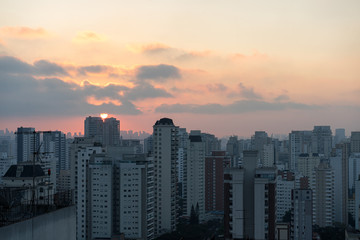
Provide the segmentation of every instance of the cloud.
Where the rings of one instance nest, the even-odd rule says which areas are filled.
[[[228,88],[228,87],[221,83],[218,83],[214,84],[208,84],[207,87],[209,91],[214,92],[223,92],[227,90]]]
[[[74,40],[76,41],[83,42],[97,42],[104,41],[105,39],[104,37],[96,33],[89,31],[82,31],[84,32],[79,32],[76,36]]]
[[[171,65],[162,64],[158,65],[154,65],[142,66],[136,69],[136,79],[139,80],[151,80],[159,82],[164,82],[168,80],[169,79],[177,79],[181,78],[180,70],[176,67]]]
[[[282,94],[278,96],[273,100],[278,101],[286,101],[290,100],[289,96],[285,94]]]
[[[136,44],[131,44],[126,46],[129,51],[136,53],[155,54],[162,53],[166,51],[171,50],[172,48],[164,44],[160,43],[153,43],[149,44],[142,45]]]
[[[34,62],[34,65],[29,64],[18,59],[10,56],[0,56],[0,72],[10,74],[18,75],[22,75],[26,74],[38,76],[56,76],[60,75],[67,76],[68,74],[63,67],[55,63],[45,60],[41,60]]]
[[[262,97],[260,94],[256,93],[252,87],[247,87],[242,83],[240,82],[238,85],[238,91],[235,91],[229,94],[228,97],[231,97],[240,96],[244,98],[249,100],[262,99]]]
[[[16,58],[8,56],[0,56],[0,71],[1,73],[16,74],[29,74],[33,72],[33,66],[22,61]]]
[[[173,96],[163,89],[154,87],[150,83],[144,82],[137,84],[132,88],[118,84],[110,84],[103,86],[96,85],[86,80],[80,84],[68,82],[56,77],[52,78],[36,79],[35,75],[67,74],[57,65],[45,60],[36,61],[33,66],[13,57],[0,57],[0,111],[3,117],[42,116],[54,115],[52,116],[97,114],[100,112],[107,112],[111,114],[138,115],[142,113],[133,102],[137,100],[171,97]]]
[[[40,60],[35,62],[34,61],[35,72],[41,75],[51,76],[52,75],[62,75],[67,76],[69,75],[63,67],[55,63],[50,62],[46,60]]]
[[[109,68],[108,66],[104,65],[92,65],[88,66],[85,66],[78,68],[78,73],[82,75],[87,75],[87,73],[99,73],[107,71]]]
[[[49,36],[49,34],[45,29],[41,28],[32,28],[21,26],[17,27],[4,27],[0,29],[1,33],[7,36],[15,38],[31,39],[42,38]]]
[[[156,112],[165,113],[182,113],[205,114],[239,114],[251,112],[266,111],[280,111],[290,109],[296,109],[300,110],[309,109],[314,109],[319,108],[319,106],[302,104],[303,103],[287,102],[270,102],[254,100],[243,100],[241,101],[236,101],[231,104],[226,105],[216,104],[207,104],[203,105],[193,104],[172,104],[174,105],[167,104],[163,104],[155,109]]]
[[[124,95],[127,99],[132,100],[139,100],[153,98],[160,98],[160,97],[164,98],[168,98],[173,97],[172,95],[165,90],[160,88],[156,88],[151,85],[147,83],[137,84],[134,88],[131,89]]]

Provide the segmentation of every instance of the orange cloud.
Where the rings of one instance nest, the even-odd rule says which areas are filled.
[[[10,37],[17,38],[33,39],[38,38],[43,38],[49,36],[49,34],[45,29],[41,28],[37,28],[35,29],[27,27],[4,27],[0,29],[1,33]]]
[[[167,45],[160,43],[151,43],[149,44],[128,44],[126,47],[129,51],[135,53],[154,52],[158,52],[171,49],[171,47]]]
[[[84,42],[100,42],[105,40],[106,39],[102,36],[96,33],[89,31],[82,31],[84,32],[79,32],[75,38],[74,39],[75,41]]]

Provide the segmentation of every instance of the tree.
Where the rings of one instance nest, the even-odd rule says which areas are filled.
[[[198,215],[197,215],[193,205],[192,204],[190,215],[190,219],[189,224],[191,225],[195,225],[199,224],[199,220]]]
[[[291,221],[291,210],[288,210],[288,212],[287,210],[282,218],[282,222],[286,223],[290,223]]]

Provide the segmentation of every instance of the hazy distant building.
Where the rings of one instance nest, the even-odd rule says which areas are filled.
[[[329,157],[331,152],[332,146],[332,132],[330,126],[314,126],[312,140],[312,151],[313,153],[324,154],[325,157]]]
[[[291,226],[291,239],[298,240],[307,240],[312,239],[312,223],[313,225],[312,216],[312,204],[313,206],[312,198],[313,198],[311,189],[296,189],[292,190],[291,197],[292,211]]]
[[[306,153],[310,153],[311,151],[312,131],[292,131],[289,135],[289,156],[290,154],[289,161],[289,169],[294,171],[297,167],[297,160],[300,154]]]
[[[87,138],[93,138],[95,142],[102,143],[103,143],[103,133],[104,135],[103,119],[100,117],[92,117],[90,116],[86,118],[84,122],[84,137]]]
[[[213,151],[216,151],[221,150],[221,142],[215,135],[207,133],[201,133],[202,141],[205,142],[205,155],[211,155],[212,150]]]
[[[309,177],[311,176],[314,169],[316,167],[320,164],[320,158],[318,154],[314,153],[312,154],[300,154],[298,158],[297,170],[304,176]]]
[[[340,129],[335,129],[334,143],[335,145],[341,142],[346,138],[345,133],[345,129],[343,128],[338,128]]]
[[[154,180],[155,186],[155,219],[154,223],[155,227],[155,236],[160,235],[163,233],[174,231],[176,229],[177,217],[177,173],[176,165],[178,146],[178,127],[174,125],[172,119],[167,118],[163,118],[155,122],[153,129],[154,153],[154,168],[155,176]]]
[[[38,151],[38,148],[40,144],[40,136],[39,134],[35,132],[35,128],[27,128],[21,127],[19,128],[18,128],[16,133],[17,149],[17,157],[18,163],[23,162],[29,161],[33,161],[34,155],[35,152]]]
[[[252,150],[256,150],[260,153],[259,154],[260,163],[263,164],[264,160],[264,150],[263,152],[264,145],[265,145],[271,142],[271,140],[268,136],[268,134],[264,131],[256,131],[254,135],[252,136],[251,141],[252,146]]]
[[[358,132],[351,132],[351,136],[350,140],[351,144],[351,152],[354,153],[359,153],[360,151],[360,131]]]
[[[52,153],[57,158],[56,167],[56,174],[60,174],[60,170],[68,170],[70,169],[68,156],[66,154],[66,138],[65,134],[60,131],[52,131],[50,132],[44,132],[43,134],[42,147],[43,152],[48,153]]]
[[[270,143],[264,145],[263,148],[262,153],[263,151],[263,159],[262,166],[265,167],[274,167],[275,165],[275,149],[274,144]]]
[[[120,121],[115,118],[105,118],[103,124],[103,144],[106,146],[116,146],[120,145]]]

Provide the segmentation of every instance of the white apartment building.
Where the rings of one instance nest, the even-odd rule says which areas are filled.
[[[331,226],[334,222],[335,213],[334,204],[334,172],[332,168],[326,163],[321,163],[318,167],[314,169],[311,180],[311,188],[313,192],[313,225],[317,224],[321,227]]]
[[[200,222],[205,219],[205,142],[202,141],[201,132],[199,131],[191,131],[189,137],[187,151],[187,215],[190,216],[191,208],[198,209],[199,217]]]
[[[176,229],[177,217],[177,176],[176,161],[178,149],[178,128],[174,125],[172,120],[168,118],[162,118],[156,122],[153,128],[154,154],[154,170],[155,178],[154,176],[155,202],[155,236],[168,232],[174,231]]]
[[[295,187],[295,180],[288,180],[280,175],[278,176],[277,177],[277,184],[276,188],[277,206],[276,210],[277,222],[281,222],[283,217],[288,210],[291,210],[291,192]]]
[[[88,211],[90,214],[89,219],[90,231],[91,235],[90,239],[99,238],[111,238],[112,234],[112,228],[113,224],[112,220],[113,208],[112,210],[113,202],[113,196],[112,192],[113,186],[112,182],[113,178],[113,170],[112,163],[111,159],[106,157],[105,154],[95,154],[97,155],[92,155],[89,164],[89,181],[88,179],[89,189],[90,193],[89,194],[90,198],[88,200],[90,209]]]
[[[75,193],[75,199],[77,215],[77,240],[86,239],[91,235],[91,230],[90,226],[87,222],[90,216],[90,210],[88,206],[87,202],[90,198],[90,194],[91,192],[89,188],[88,180],[88,173],[89,175],[88,169],[90,158],[93,154],[102,153],[102,148],[98,146],[94,147],[78,148],[76,160],[75,176],[76,180]]]
[[[153,238],[153,215],[153,204],[149,205],[148,203],[153,203],[153,192],[151,189],[152,184],[150,176],[148,175],[150,170],[152,170],[152,164],[145,160],[144,155],[124,155],[124,159],[118,163],[120,172],[119,171],[120,184],[119,188],[120,192],[120,232],[124,234],[126,238],[135,239],[149,239]]]

